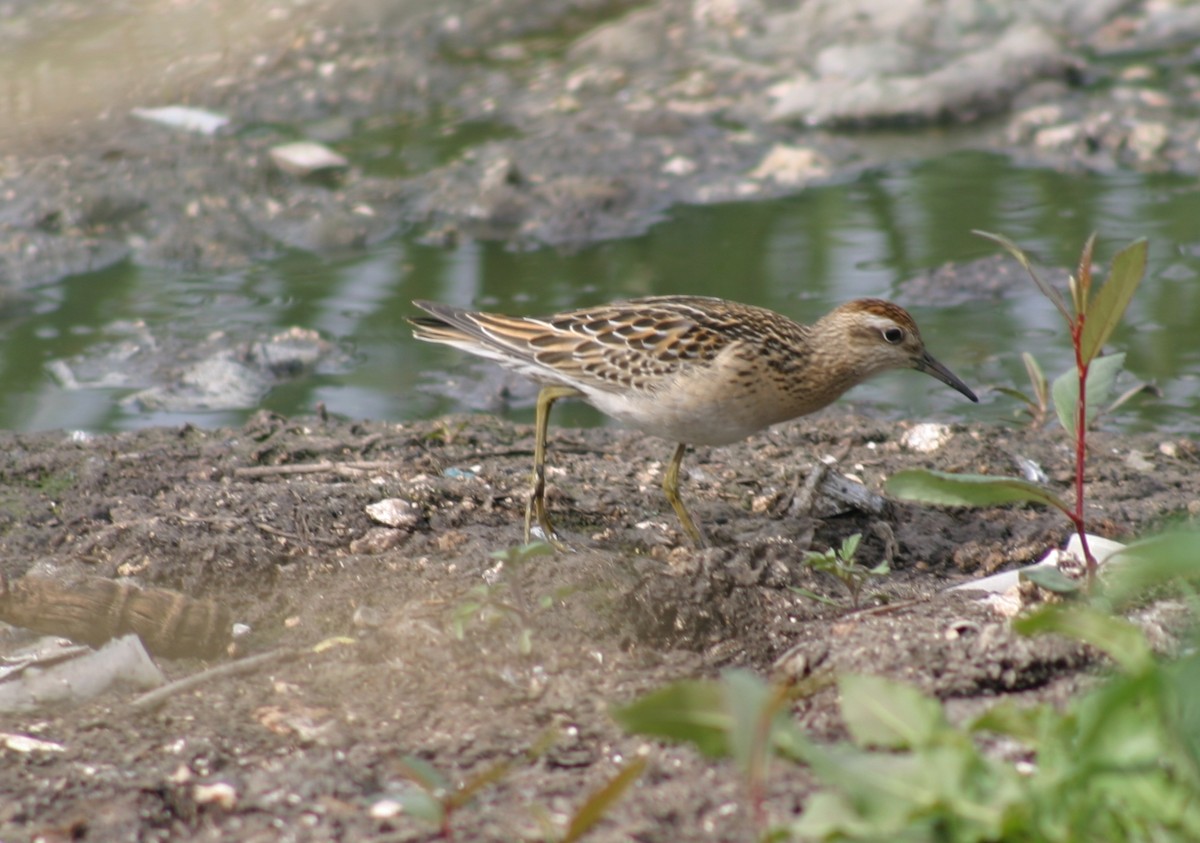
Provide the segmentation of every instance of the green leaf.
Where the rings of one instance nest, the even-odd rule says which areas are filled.
[[[1189,582],[1195,586],[1200,577],[1200,532],[1181,530],[1141,540],[1131,544],[1110,558],[1104,573],[1105,596],[1118,608],[1142,597],[1149,591],[1166,586],[1176,587]]]
[[[602,787],[593,793],[589,797],[573,816],[560,843],[573,843],[581,838],[601,819],[608,810],[641,775],[646,768],[646,759],[639,757],[629,763]]]
[[[1070,279],[1070,286],[1074,307],[1076,315],[1085,313],[1088,307],[1089,295],[1092,284],[1092,272],[1093,254],[1097,235],[1093,232],[1086,241],[1081,253],[1076,272]]]
[[[1095,359],[1090,364],[1086,381],[1087,401],[1087,423],[1090,425],[1111,393],[1117,376],[1123,367],[1125,356],[1123,352]],[[1060,422],[1072,440],[1076,435],[1076,421],[1079,396],[1077,370],[1072,369],[1055,379],[1052,388],[1053,401]]]
[[[726,709],[731,716],[731,725],[728,738],[731,753],[738,766],[751,777],[760,776],[765,773],[764,765],[769,756],[770,724],[778,710],[778,706],[772,706],[771,690],[767,683],[748,670],[729,670],[722,674],[721,683],[723,687]]]
[[[724,687],[713,681],[687,680],[671,684],[650,693],[628,705],[613,710],[612,715],[618,723],[631,732],[679,742],[691,742],[703,753],[711,757],[721,757],[729,754],[729,732],[732,725],[732,719],[726,707]]]
[[[1059,291],[1040,278],[1035,271],[1027,255],[1012,241],[1001,235],[973,229],[972,233],[995,242],[1006,250],[1022,265],[1045,296],[1054,304],[1061,314],[1069,327],[1073,324],[1073,316],[1067,307],[1066,302]]]
[[[1032,408],[1037,406],[1036,400],[1032,398],[1018,389],[1006,387],[994,387],[995,391],[1026,404]]]
[[[1108,280],[1093,298],[1087,308],[1081,339],[1081,355],[1084,362],[1090,362],[1101,350],[1122,318],[1132,297],[1144,275],[1147,260],[1148,244],[1144,238],[1128,246],[1114,257]]]
[[[862,533],[856,533],[843,540],[840,550],[840,556],[843,561],[848,563],[852,563],[862,537]]]
[[[842,715],[853,738],[859,746],[879,747],[897,750],[926,747],[945,725],[941,704],[911,686],[875,676],[845,675],[839,679]]]
[[[1046,706],[1030,706],[1018,705],[1009,698],[992,706],[970,724],[970,732],[989,732],[1010,737],[1033,746],[1045,730],[1044,721],[1046,717],[1055,718],[1061,717],[1058,713]]]
[[[408,787],[396,799],[406,814],[436,825],[441,824],[445,813],[442,803],[430,793],[416,787]]]
[[[448,782],[433,766],[421,759],[414,756],[409,755],[403,757],[398,763],[399,772],[407,778],[420,785],[423,789],[432,793],[438,791],[448,791],[450,787]]]
[[[1029,635],[1051,632],[1061,634],[1089,644],[1105,652],[1125,670],[1132,673],[1144,671],[1154,665],[1153,655],[1142,631],[1129,622],[1091,607],[1050,605],[1028,616],[1014,621],[1013,626],[1019,633]]]
[[[1069,513],[1068,505],[1051,491],[1039,485],[1017,478],[964,474],[956,474],[918,469],[912,469],[895,473],[885,483],[885,488],[889,494],[901,499],[939,505],[982,507],[1019,502],[1042,503]]]
[[[1057,567],[1050,565],[1030,567],[1020,573],[1020,578],[1031,582],[1048,591],[1059,594],[1075,594],[1081,591],[1081,584],[1063,574]]]

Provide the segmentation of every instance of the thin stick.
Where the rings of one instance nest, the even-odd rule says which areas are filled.
[[[138,696],[128,705],[128,712],[133,715],[144,714],[155,710],[164,704],[172,697],[193,689],[212,680],[230,676],[237,676],[256,671],[267,665],[291,661],[313,651],[309,648],[283,648],[252,656],[217,666],[183,678]]]

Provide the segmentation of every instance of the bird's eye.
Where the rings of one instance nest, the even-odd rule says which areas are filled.
[[[886,342],[890,344],[899,344],[904,341],[905,335],[904,330],[898,327],[891,327],[883,331],[883,336]]]

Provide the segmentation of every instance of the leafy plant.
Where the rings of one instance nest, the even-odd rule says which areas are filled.
[[[424,439],[431,442],[438,441],[447,446],[453,445],[467,425],[466,421],[453,422],[446,419],[439,419],[432,430],[425,434]]]
[[[1095,577],[1096,561],[1088,545],[1085,512],[1086,439],[1088,426],[1111,389],[1124,360],[1123,353],[1100,357],[1100,352],[1119,322],[1146,270],[1147,241],[1138,240],[1115,255],[1108,280],[1093,293],[1092,261],[1096,235],[1090,237],[1083,248],[1077,271],[1069,280],[1070,307],[1060,292],[1039,277],[1023,250],[1001,235],[975,232],[1001,245],[1022,264],[1038,287],[1062,315],[1069,332],[1075,359],[1074,369],[1055,380],[1049,391],[1058,417],[1074,444],[1074,501],[1070,504],[1043,485],[1021,479],[916,470],[900,471],[887,480],[886,489],[898,498],[944,505],[985,506],[1021,501],[1046,504],[1061,510],[1077,531],[1085,560],[1089,585]]]
[[[805,562],[815,570],[831,574],[841,581],[849,593],[852,605],[857,609],[863,588],[870,579],[888,574],[891,569],[886,559],[872,568],[868,568],[854,560],[862,535],[857,533],[844,540],[839,548],[830,548],[824,552],[806,551]],[[792,587],[792,590],[807,597],[827,602],[824,598],[806,589]]]

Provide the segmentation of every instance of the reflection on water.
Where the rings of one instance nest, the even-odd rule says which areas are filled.
[[[909,372],[889,374],[851,392],[850,400],[889,414],[992,421],[1013,414],[1014,405],[988,387],[1024,384],[1020,352],[1030,350],[1053,376],[1071,365],[1068,345],[1055,312],[1023,279],[1011,296],[944,306],[906,296],[901,282],[924,271],[993,254],[997,249],[969,233],[972,228],[1004,232],[1054,267],[1072,266],[1089,231],[1099,230],[1101,262],[1138,235],[1151,238],[1150,272],[1113,344],[1128,352],[1127,366],[1138,378],[1158,380],[1167,396],[1122,410],[1116,423],[1193,430],[1200,403],[1200,334],[1192,325],[1200,307],[1200,197],[1189,183],[1159,176],[1092,176],[1018,168],[997,156],[962,154],[870,173],[853,183],[811,190],[785,201],[676,210],[672,220],[635,239],[607,243],[569,254],[550,250],[516,253],[497,245],[466,242],[449,251],[399,239],[339,261],[296,255],[240,273],[215,277],[175,276],[123,267],[46,290],[0,314],[0,381],[7,399],[0,408],[0,427],[20,429],[55,427],[103,430],[185,421],[209,425],[237,422],[244,414],[150,416],[118,405],[123,389],[65,391],[48,376],[46,364],[114,342],[120,326],[141,319],[152,335],[184,343],[221,329],[236,339],[251,339],[293,325],[317,329],[348,352],[352,364],[309,374],[272,391],[264,405],[287,414],[309,412],[318,401],[345,417],[406,419],[471,409],[506,410],[528,419],[532,392],[494,367],[448,349],[414,342],[403,321],[416,297],[525,313],[546,312],[623,297],[671,293],[718,295],[767,306],[802,320],[813,319],[841,300],[862,295],[896,297],[913,310],[934,353],[980,393],[985,403],[979,408]],[[564,407],[566,423],[599,423],[590,409]]]

